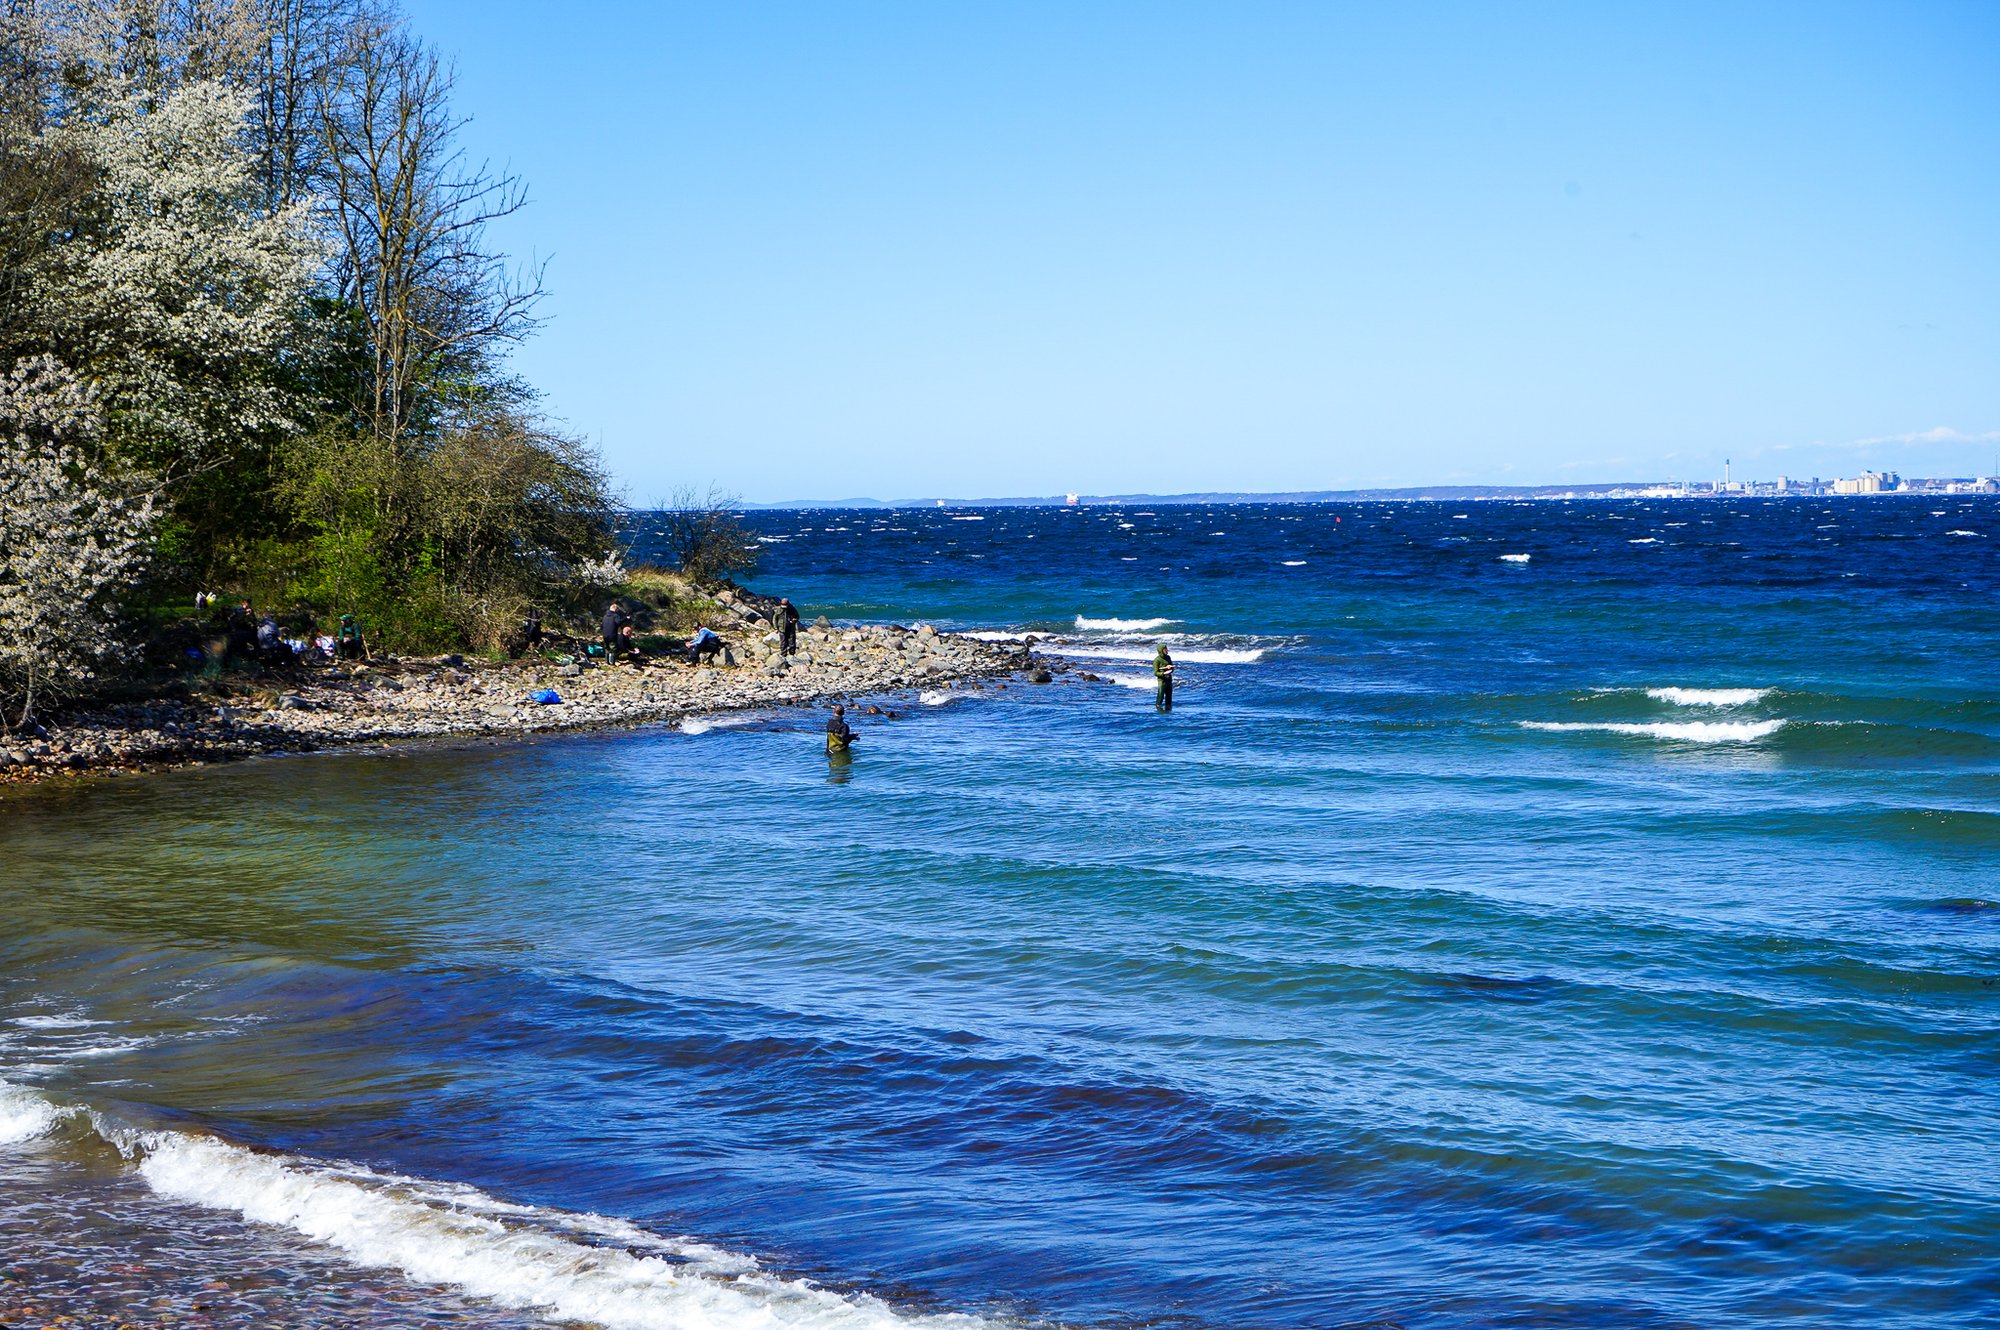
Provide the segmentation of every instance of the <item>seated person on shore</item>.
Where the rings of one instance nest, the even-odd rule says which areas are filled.
[[[703,624],[697,624],[695,631],[688,640],[687,647],[688,660],[692,663],[699,663],[704,660],[711,659],[723,649],[724,643],[720,637]]]
[[[289,664],[292,659],[292,651],[283,638],[276,620],[267,614],[255,626],[257,654],[268,663],[278,665]]]
[[[628,622],[622,625],[619,630],[618,647],[620,652],[628,657],[635,668],[643,668],[645,664],[644,654],[640,651],[632,625]]]
[[[858,738],[844,719],[845,713],[844,706],[836,704],[826,727],[826,746],[829,754],[845,754]]]
[[[353,614],[342,614],[335,637],[335,655],[344,660],[366,661],[369,655],[365,639]]]

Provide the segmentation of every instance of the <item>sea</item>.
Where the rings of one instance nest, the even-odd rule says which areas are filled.
[[[1924,496],[812,510],[754,513],[755,587],[832,618],[1032,638],[1054,681],[924,685],[870,699],[850,761],[828,759],[814,708],[715,715],[618,732],[360,750],[19,790],[0,798],[0,1322],[281,1326],[592,1325],[627,1330],[1477,1327],[1975,1327],[2000,1320],[2000,499]],[[1176,706],[1157,709],[1149,662],[1163,642],[1178,662]],[[656,521],[634,516],[632,559],[660,558]]]

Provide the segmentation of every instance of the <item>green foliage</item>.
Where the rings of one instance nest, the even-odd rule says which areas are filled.
[[[142,466],[162,487],[146,581],[117,588],[129,621],[144,627],[151,606],[187,603],[196,589],[243,596],[294,621],[356,613],[374,643],[393,651],[498,646],[533,605],[551,621],[598,611],[613,550],[609,484],[593,451],[536,417],[532,391],[506,368],[504,353],[533,328],[539,270],[516,273],[484,243],[484,228],[525,202],[519,181],[489,176],[457,148],[450,66],[410,33],[388,4],[271,7],[210,0],[148,9],[145,23],[104,25],[67,0],[17,0],[0,14],[0,371],[47,351],[102,405],[102,423],[74,468],[109,481]]]

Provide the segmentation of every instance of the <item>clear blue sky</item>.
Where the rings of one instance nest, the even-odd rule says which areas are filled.
[[[414,27],[459,61],[468,144],[528,177],[535,203],[503,231],[508,248],[550,256],[551,323],[517,359],[557,415],[597,441],[634,502],[711,480],[751,498],[959,496],[1714,476],[1729,456],[1739,477],[1851,473],[1871,464],[1923,475],[1992,471],[2000,422],[2000,3],[1560,4],[1111,3],[703,4],[409,0]]]

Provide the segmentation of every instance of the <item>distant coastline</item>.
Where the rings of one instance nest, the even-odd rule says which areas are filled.
[[[1890,473],[1865,472],[1858,478],[1691,483],[1665,481],[1533,486],[1457,485],[1286,492],[1220,492],[1093,494],[970,498],[925,497],[886,501],[868,497],[741,504],[750,511],[929,508],[1178,505],[1249,503],[1339,503],[1350,502],[1772,497],[1874,497],[1899,495],[2000,494],[2000,479],[1975,477],[1902,478]]]

